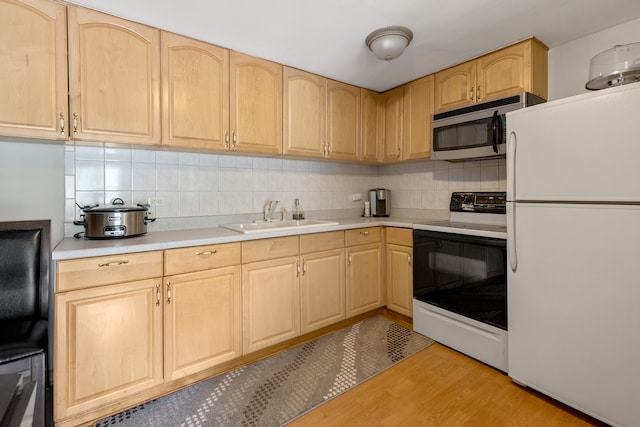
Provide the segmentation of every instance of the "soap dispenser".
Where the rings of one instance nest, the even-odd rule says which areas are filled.
[[[292,212],[292,219],[295,220],[303,220],[304,218],[304,213],[302,207],[298,198],[296,198],[294,202],[294,204]]]

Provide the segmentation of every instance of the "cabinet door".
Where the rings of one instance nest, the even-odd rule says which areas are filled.
[[[161,384],[163,380],[162,353],[162,326],[161,279],[157,278],[57,294],[55,304],[55,384],[54,397],[56,420],[104,406]]]
[[[242,266],[243,336],[243,355],[300,335],[300,301],[299,280],[300,268],[298,256],[246,264]]]
[[[435,74],[435,112],[440,112],[468,105],[474,103],[476,98],[476,61],[474,60],[440,71]]]
[[[326,131],[326,99],[327,79],[320,76],[291,68],[284,67],[284,108],[285,112],[284,125],[285,132],[284,139],[284,154],[310,157],[325,157]]]
[[[416,80],[405,85],[404,98],[404,118],[405,122],[403,159],[426,159],[430,157],[431,130],[431,117],[433,113],[433,104],[434,76],[430,75]]]
[[[546,99],[547,95],[547,49],[533,38],[508,47],[482,57],[477,60],[479,102],[504,97],[525,91],[534,93]]]
[[[404,87],[398,87],[398,88],[385,92],[382,96],[383,101],[384,121],[383,144],[384,148],[383,153],[383,162],[393,162],[400,161],[402,157],[402,150],[403,128],[404,119],[403,115],[404,97]]]
[[[381,122],[380,117],[382,116],[381,109],[381,96],[379,93],[364,89],[361,89],[361,126],[359,152],[359,160],[370,163],[377,163],[379,160],[379,141],[382,139],[378,136],[382,135]]]
[[[387,244],[386,255],[387,277],[387,307],[391,310],[412,317],[413,286],[412,265],[412,248],[390,244]]]
[[[282,154],[282,118],[283,76],[282,65],[231,51],[230,56],[230,115],[231,139],[231,150],[245,152],[276,154]]]
[[[172,33],[162,32],[161,56],[162,62],[162,145],[203,149],[225,150],[229,149],[229,96],[228,92],[229,76],[229,54],[228,50]]]
[[[69,59],[69,82],[71,125],[70,132],[73,139],[139,144],[160,144],[160,32],[156,29],[83,8],[68,6]]]
[[[382,251],[380,243],[351,247],[347,249],[347,281],[346,285],[347,291],[346,296],[347,318],[381,307],[384,304],[382,288],[383,283],[382,276]]]
[[[241,307],[240,266],[232,266],[223,268],[165,278],[165,296],[163,302],[165,309],[164,327],[165,345],[165,381],[174,380],[197,372],[235,358],[241,356]]]
[[[301,332],[306,333],[345,319],[345,290],[344,249],[328,251],[304,255],[301,258],[302,267],[301,292]]]
[[[67,139],[69,120],[67,110],[67,83],[66,8],[64,4],[38,0],[15,1],[11,0],[1,0],[0,5],[0,77],[0,93],[2,97],[0,104],[0,135],[50,139]]]
[[[327,89],[327,121],[328,157],[332,159],[341,160],[357,160],[357,145],[359,134],[360,112],[360,89],[350,85],[331,80],[328,80]]]

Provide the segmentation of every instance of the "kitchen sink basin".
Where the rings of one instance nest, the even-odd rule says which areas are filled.
[[[243,223],[220,224],[220,226],[231,230],[245,234],[249,234],[267,232],[274,232],[288,230],[300,230],[328,226],[339,225],[339,223],[334,221],[329,221],[307,219],[303,220],[290,220],[266,222],[267,221],[258,221]]]

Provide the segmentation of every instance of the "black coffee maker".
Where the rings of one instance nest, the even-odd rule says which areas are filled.
[[[370,189],[369,192],[369,198],[371,214],[374,217],[386,217],[390,215],[391,197],[391,191],[387,189]]]

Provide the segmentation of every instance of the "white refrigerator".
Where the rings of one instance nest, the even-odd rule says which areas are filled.
[[[507,241],[509,265],[508,272],[508,374],[516,382],[533,388],[611,425],[640,426],[640,82],[546,103],[507,114]]]

